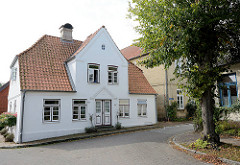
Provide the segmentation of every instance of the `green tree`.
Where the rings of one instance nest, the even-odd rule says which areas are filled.
[[[215,124],[213,118],[214,108],[215,104],[214,99],[214,91],[216,87],[216,83],[220,78],[221,73],[228,70],[228,66],[221,64],[226,64],[239,57],[240,41],[240,0],[132,0],[129,6],[129,17],[140,23],[135,29],[142,36],[136,42],[138,46],[144,48],[144,53],[148,52],[150,56],[146,57],[141,63],[150,68],[164,64],[166,69],[176,60],[181,60],[182,64],[181,68],[182,72],[180,73],[175,70],[175,74],[180,80],[187,79],[186,83],[181,85],[189,96],[200,100],[201,110],[202,108],[203,129],[204,139],[213,142],[220,142],[219,136],[215,132]]]

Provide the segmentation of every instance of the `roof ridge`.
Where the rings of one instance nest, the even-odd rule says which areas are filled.
[[[31,46],[22,52],[17,55],[18,56],[22,56],[20,55],[24,54],[34,48],[39,42],[43,40],[43,38],[48,37],[46,36],[50,36],[46,34],[44,35],[40,38]]]

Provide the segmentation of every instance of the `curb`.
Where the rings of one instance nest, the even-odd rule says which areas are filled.
[[[172,137],[171,137],[169,141],[170,142],[171,142],[175,145],[181,148],[182,149],[192,153],[193,154],[207,155],[208,154],[197,151],[189,149],[176,142],[176,136],[179,136],[177,135],[176,135]],[[219,157],[217,158],[221,160],[225,163],[227,163],[233,165],[240,165],[240,162],[231,160],[229,159]],[[180,135],[182,134],[178,134]]]
[[[0,147],[0,149],[18,149],[23,148],[34,147],[44,145],[54,144],[64,142],[79,140],[87,139],[91,138],[100,137],[108,135],[118,134],[134,132],[139,131],[149,130],[154,129],[163,128],[165,127],[155,126],[150,126],[143,128],[139,128],[123,130],[118,130],[107,132],[102,132],[86,135],[80,135],[77,137],[59,139],[55,140],[51,140],[46,142],[42,142],[33,144],[25,144],[14,146],[4,146]]]

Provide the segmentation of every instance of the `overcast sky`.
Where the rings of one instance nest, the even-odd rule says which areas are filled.
[[[132,44],[134,39],[138,37],[133,28],[136,24],[136,23],[129,19],[125,19],[128,13],[128,0],[37,0],[2,0],[0,3],[0,38],[0,82],[5,83],[10,79],[10,65],[15,56],[28,48],[38,40],[42,36],[45,34],[56,36],[60,36],[59,27],[66,23],[70,23],[74,26],[73,33],[73,39],[84,40],[89,35],[94,32],[104,24],[120,50],[121,49]]]

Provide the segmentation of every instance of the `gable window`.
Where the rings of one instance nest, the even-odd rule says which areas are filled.
[[[17,68],[15,68],[13,67],[11,71],[11,77],[12,81],[15,81],[17,76]]]
[[[181,74],[182,72],[182,67],[181,69],[182,65],[182,59],[180,58],[177,60],[175,60],[175,68],[177,73]]]
[[[117,84],[118,82],[118,67],[116,66],[108,66],[108,83],[111,84]]]
[[[237,90],[237,86],[236,75],[235,73],[233,74],[229,74],[223,75],[220,83],[219,84],[220,100],[220,105],[224,107],[231,107],[231,105],[235,103],[238,97]]]
[[[84,100],[73,100],[73,114],[72,119],[75,120],[86,120],[86,106],[87,108],[86,104],[86,101]]]
[[[143,117],[147,116],[147,100],[138,100],[137,106],[138,110],[138,115],[139,117]]]
[[[122,99],[120,100],[119,101],[119,117],[125,118],[129,117],[129,100],[127,99]]]
[[[184,105],[183,98],[184,97],[182,93],[182,90],[181,89],[177,89],[177,99],[178,109],[184,109]]]
[[[100,65],[98,64],[88,64],[88,82],[93,83],[99,83],[100,81]]]
[[[44,105],[43,120],[45,122],[54,122],[59,121],[60,105],[60,100],[44,100],[44,104],[43,107]]]

